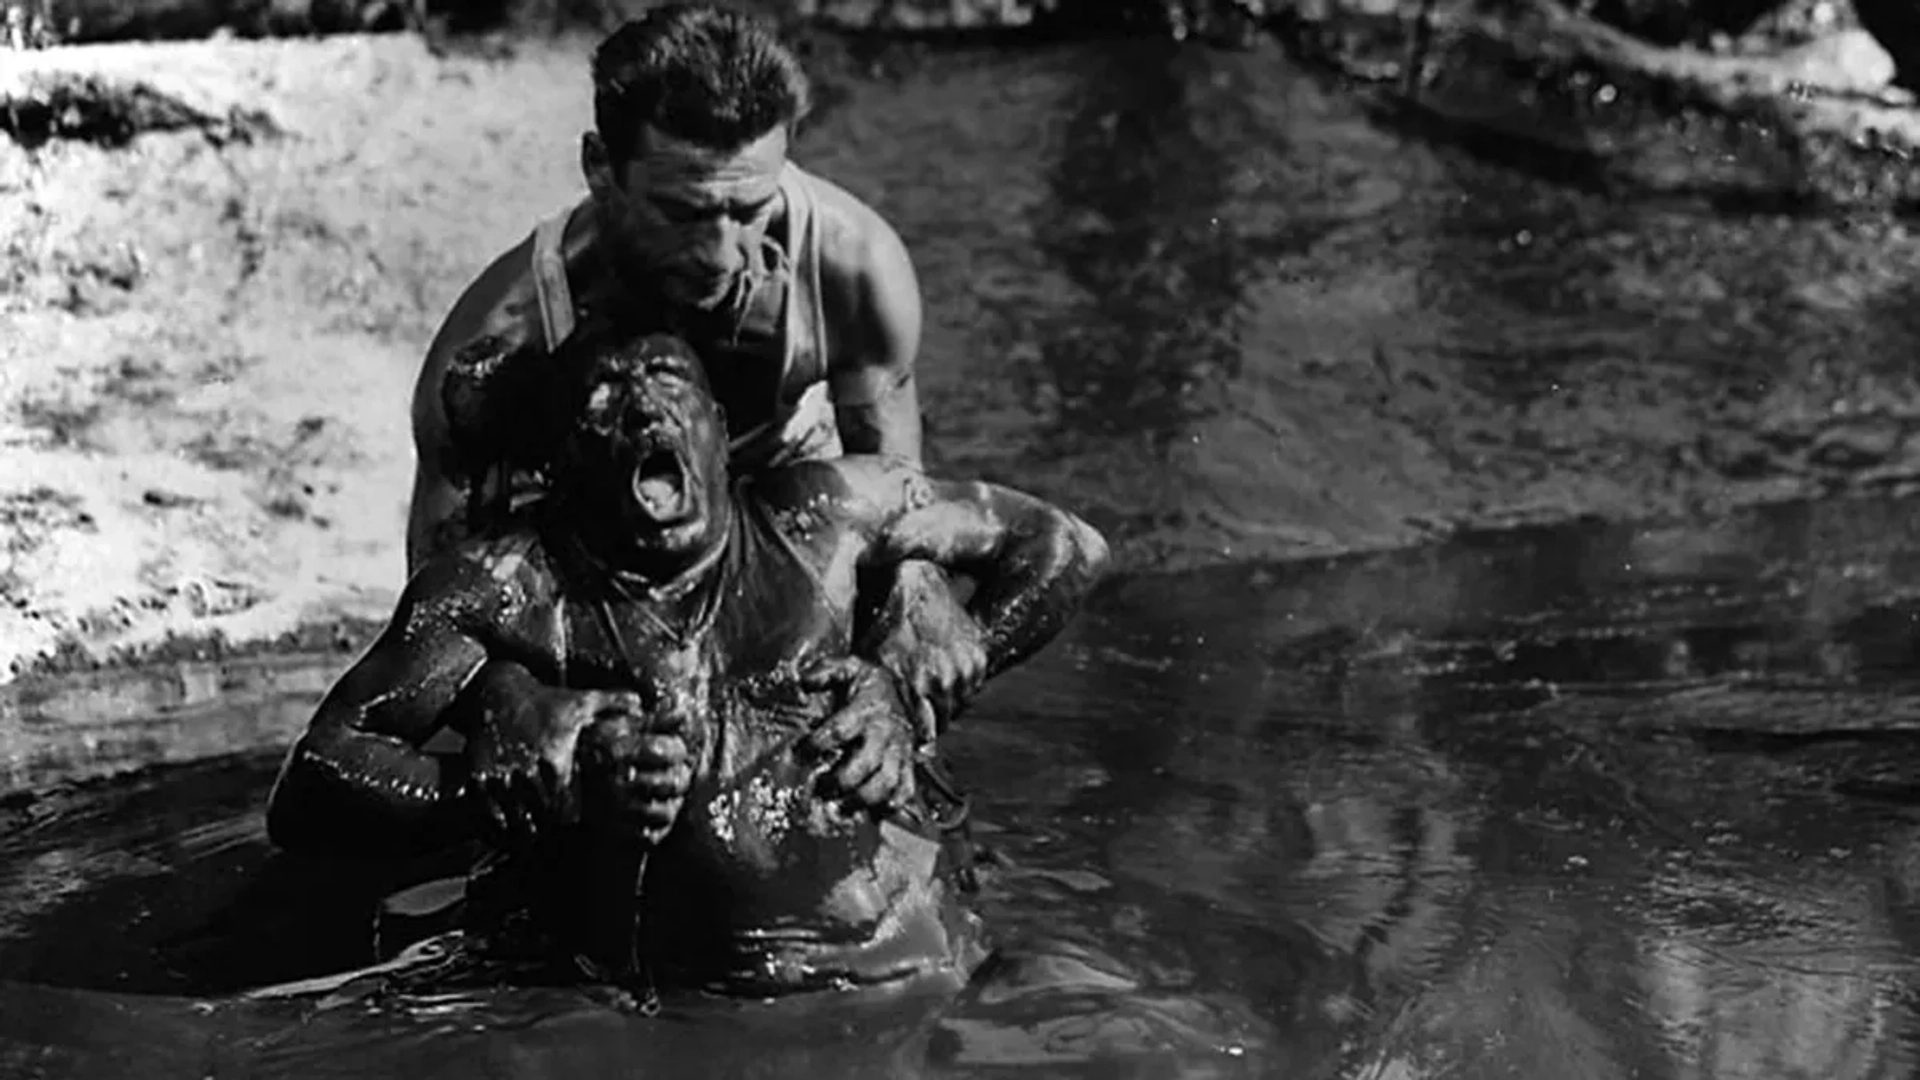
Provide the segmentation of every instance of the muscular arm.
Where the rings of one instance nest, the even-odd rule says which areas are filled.
[[[894,457],[919,466],[922,454],[922,423],[914,375],[922,331],[923,314],[920,288],[910,256],[896,232],[875,214],[867,223],[857,268],[846,275],[850,300],[839,344],[829,368],[829,387],[842,444],[848,454]]]
[[[859,243],[851,243],[853,271],[843,276],[843,331],[830,368],[830,389],[843,448],[848,455],[871,455],[921,466],[923,449],[923,424],[917,393],[916,370],[923,327],[922,295],[909,252],[895,230],[870,209],[862,208]],[[911,557],[881,565],[862,577],[863,610],[870,612],[880,630],[880,639],[863,641],[863,650],[878,656],[913,656],[921,642],[941,639],[946,620],[959,614],[945,575],[933,562]]]
[[[916,469],[883,459],[865,458],[834,463],[855,493],[848,503],[865,539],[861,562],[872,567],[916,558],[973,576],[978,584],[966,608],[983,632],[989,678],[1021,662],[1052,640],[1077,610],[1105,570],[1109,548],[1100,533],[1078,517],[1030,495],[990,483],[931,480]]]
[[[465,839],[468,816],[462,806],[467,777],[463,760],[432,755],[421,748],[486,658],[486,649],[470,630],[470,613],[482,587],[472,563],[457,554],[430,563],[407,587],[390,622],[370,648],[327,692],[303,736],[292,746],[268,801],[267,824],[270,839],[281,848],[317,853],[365,856],[418,853]]]

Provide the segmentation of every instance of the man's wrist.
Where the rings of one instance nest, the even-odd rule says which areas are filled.
[[[887,664],[873,664],[892,693],[894,706],[912,734],[914,747],[919,748],[930,743],[935,735],[928,727],[919,696],[914,690],[910,680]]]

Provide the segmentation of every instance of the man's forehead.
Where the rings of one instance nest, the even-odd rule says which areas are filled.
[[[587,407],[591,411],[602,411],[626,402],[634,392],[647,385],[655,373],[671,372],[702,387],[705,383],[705,372],[696,353],[684,341],[665,335],[650,335],[643,340],[630,343],[604,355],[591,379]]]
[[[764,198],[773,192],[786,159],[789,138],[782,126],[744,146],[728,150],[717,150],[674,137],[653,127],[645,128],[635,163],[645,189],[656,192],[698,193],[716,198]]]

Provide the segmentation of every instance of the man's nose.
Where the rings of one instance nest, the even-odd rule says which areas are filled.
[[[724,215],[701,223],[693,249],[702,267],[717,274],[738,272],[745,264],[746,253],[742,226],[730,217]]]

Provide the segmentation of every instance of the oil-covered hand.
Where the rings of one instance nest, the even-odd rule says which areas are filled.
[[[882,811],[906,805],[915,796],[915,733],[899,687],[888,670],[855,657],[822,661],[802,674],[802,688],[834,694],[834,710],[802,741],[805,752],[830,762],[822,779],[827,794],[841,796],[853,804]]]
[[[579,810],[574,781],[576,747],[582,732],[602,717],[639,713],[640,699],[632,692],[564,690],[543,685],[519,665],[490,663],[476,676],[475,707],[464,726],[472,790],[497,841],[514,848],[536,844],[543,833],[578,819]]]
[[[929,742],[939,734],[978,689],[986,675],[988,663],[984,636],[976,620],[955,597],[941,574],[929,566],[904,565],[877,624],[884,633],[875,651],[877,661],[897,677],[914,711],[920,742]]]
[[[659,844],[678,818],[691,788],[698,758],[687,714],[677,709],[643,714],[635,701],[631,707],[610,708],[603,705],[590,716],[579,738],[576,755],[581,822],[594,830],[631,837],[649,845]]]

